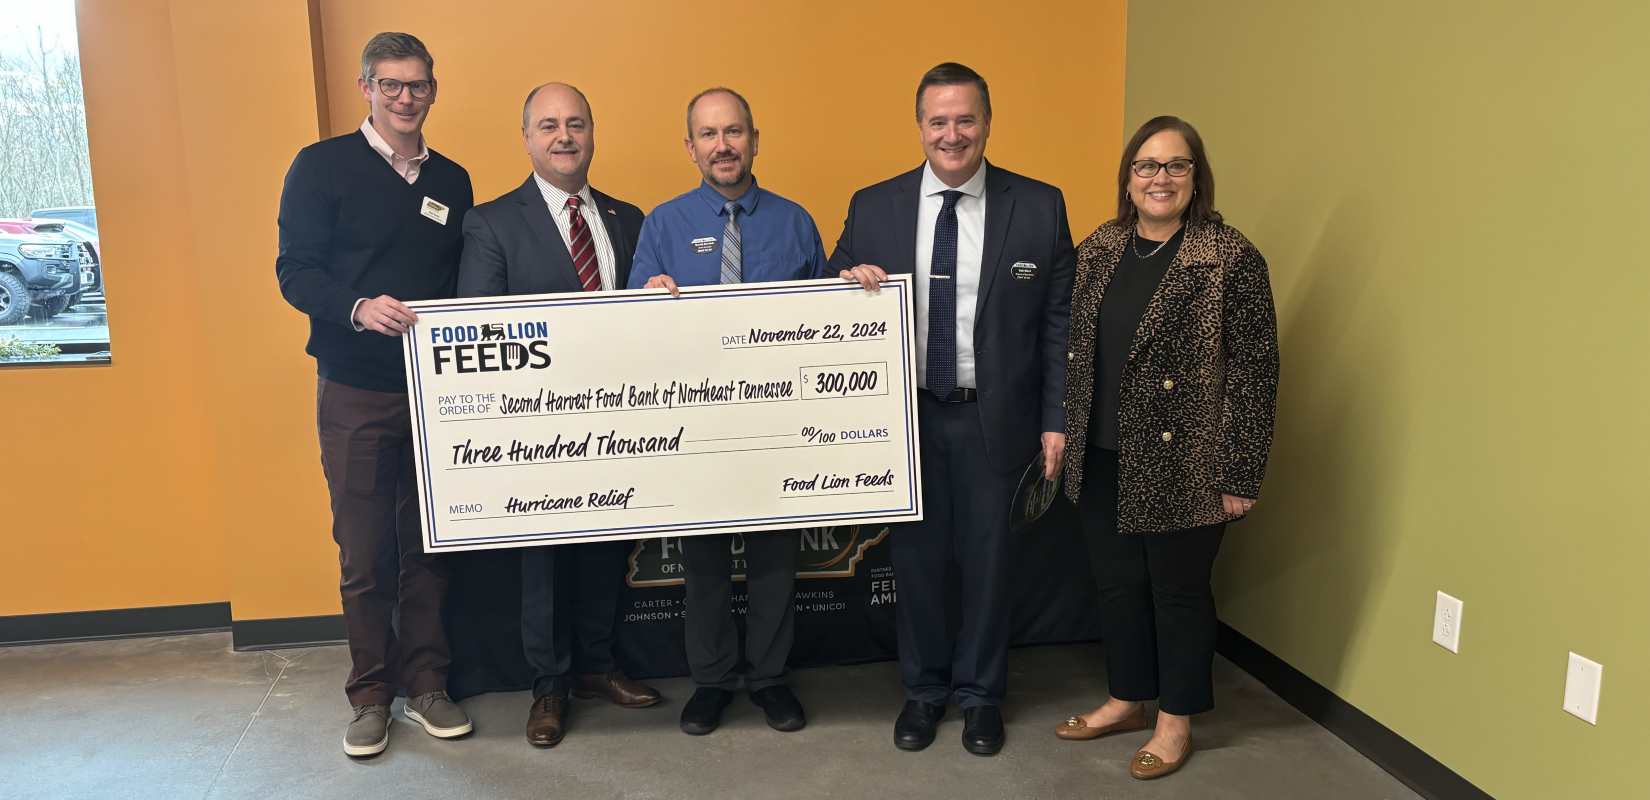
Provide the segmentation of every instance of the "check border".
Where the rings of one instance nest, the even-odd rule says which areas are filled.
[[[527,539],[543,545],[630,538],[776,530],[833,524],[910,522],[922,519],[914,347],[912,340],[913,301],[910,276],[897,275],[882,283],[882,290],[898,293],[899,327],[904,374],[905,441],[907,465],[911,478],[903,507],[880,508],[852,514],[804,514],[704,521],[677,524],[598,527],[575,531],[539,532],[459,539],[443,538],[429,477],[433,473],[425,430],[438,420],[426,419],[420,355],[425,344],[417,333],[441,314],[482,309],[539,309],[563,306],[698,301],[750,296],[866,291],[858,284],[832,279],[718,286],[680,287],[680,297],[672,297],[665,289],[472,298],[407,302],[420,316],[420,323],[402,339],[407,374],[425,552],[476,550],[518,546]]]

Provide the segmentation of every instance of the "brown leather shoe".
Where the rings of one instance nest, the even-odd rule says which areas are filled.
[[[1146,718],[1144,704],[1124,718],[1110,725],[1090,728],[1080,716],[1074,716],[1057,725],[1054,731],[1057,737],[1066,740],[1086,740],[1098,738],[1107,734],[1127,732],[1146,728]]]
[[[550,747],[556,745],[563,739],[565,732],[565,722],[569,701],[566,696],[552,692],[535,699],[532,706],[526,728],[526,737],[530,744],[542,747]]]
[[[642,708],[657,704],[662,698],[661,694],[654,688],[628,679],[622,672],[616,671],[603,675],[579,675],[575,677],[572,690],[572,696],[580,698],[604,698],[616,705],[626,708]]]
[[[1177,758],[1171,761],[1143,749],[1137,751],[1130,766],[1130,775],[1136,779],[1147,780],[1163,777],[1176,771],[1182,766],[1192,752],[1193,746],[1192,737],[1188,735],[1186,745]]]

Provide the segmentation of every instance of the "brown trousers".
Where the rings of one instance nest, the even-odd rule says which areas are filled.
[[[450,572],[436,557],[423,552],[407,394],[361,390],[321,378],[317,385],[317,420],[323,468],[331,499],[334,538],[340,551],[342,601],[352,665],[345,689],[352,706],[389,705],[401,690],[411,697],[445,688],[450,655],[440,614]]]

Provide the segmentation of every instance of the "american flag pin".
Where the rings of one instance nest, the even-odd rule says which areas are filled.
[[[608,209],[607,212],[608,213],[612,215],[616,215],[616,210],[612,209]]]

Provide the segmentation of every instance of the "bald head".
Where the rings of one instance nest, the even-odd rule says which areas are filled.
[[[588,173],[594,153],[593,120],[588,100],[576,87],[562,83],[547,83],[535,88],[525,100],[523,115],[523,134],[525,147],[533,163],[535,173],[547,182],[570,194],[578,193],[588,182]]]
[[[538,86],[532,89],[524,102],[523,111],[523,125],[524,129],[530,126],[534,118],[533,111],[533,103],[543,90],[558,89],[562,92],[570,92],[575,95],[583,106],[585,119],[593,124],[592,113],[587,99],[579,89],[569,84],[558,82],[550,82]]]

